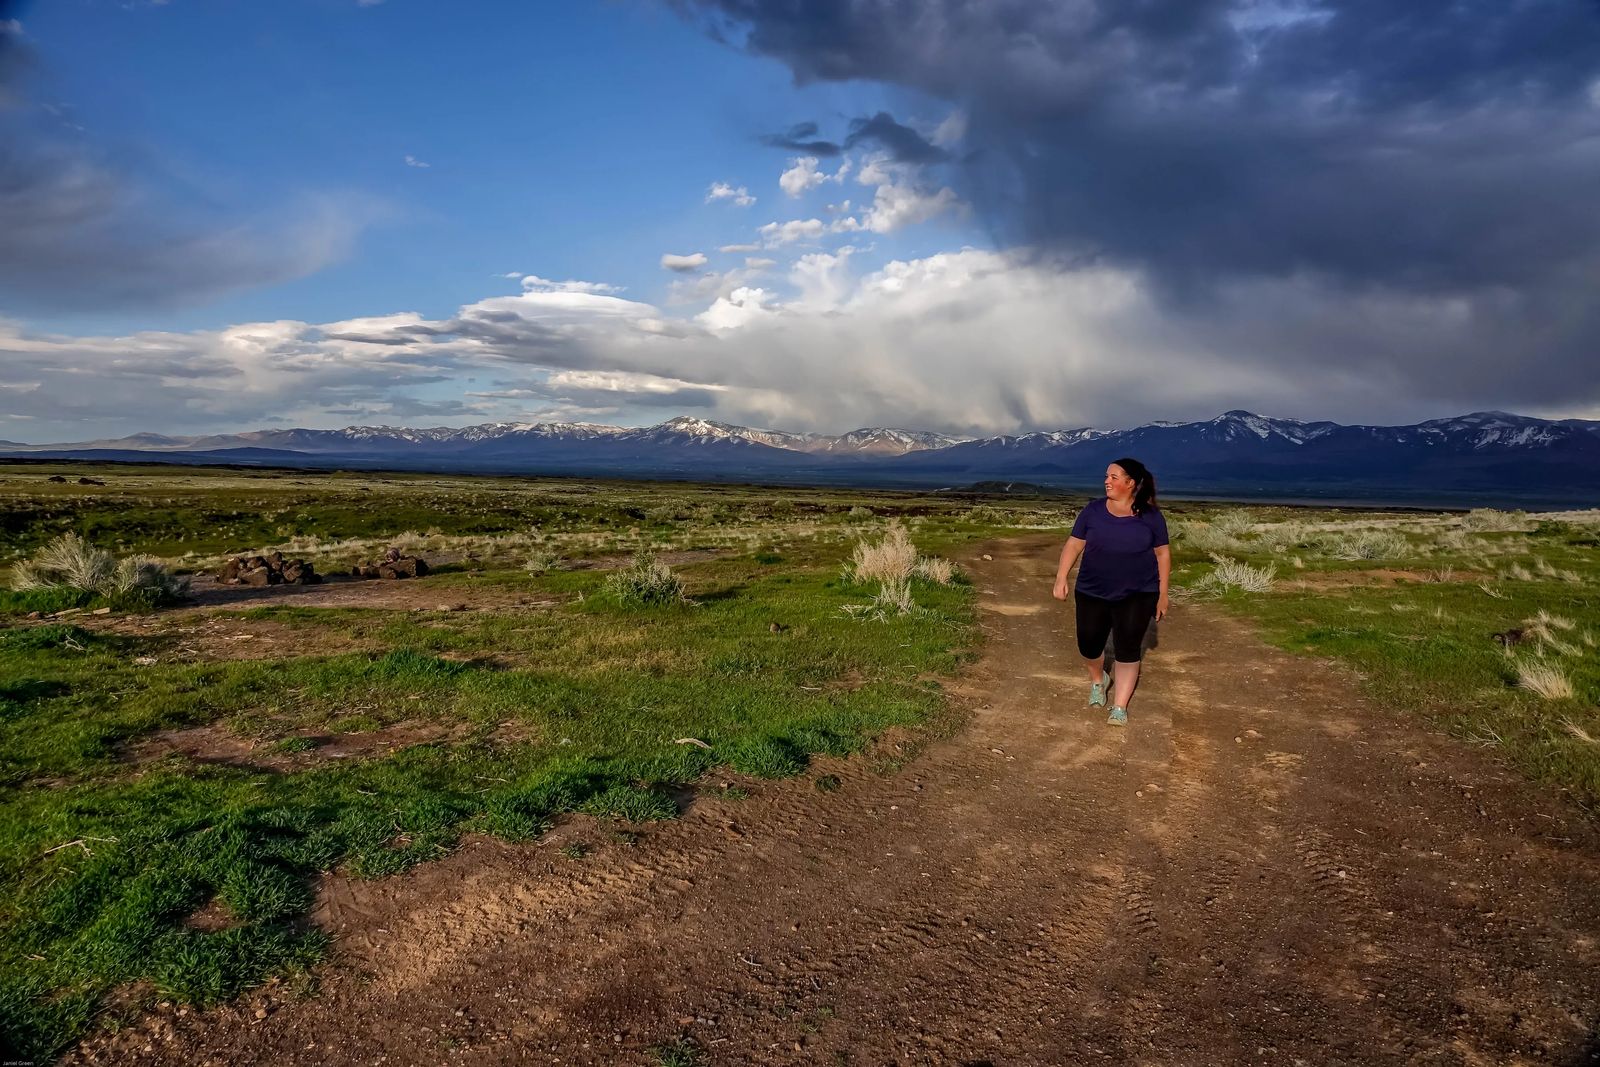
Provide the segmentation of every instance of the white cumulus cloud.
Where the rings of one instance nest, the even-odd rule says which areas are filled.
[[[851,164],[849,160],[845,160],[834,174],[830,175],[819,170],[820,160],[815,157],[797,157],[790,160],[790,167],[780,174],[779,186],[790,198],[796,198],[826,182],[841,183],[850,170]]]
[[[729,200],[738,206],[745,207],[753,205],[756,201],[755,197],[749,193],[745,186],[735,187],[728,183],[722,182],[715,182],[708,189],[705,199],[706,204],[722,200]]]
[[[827,226],[820,219],[811,219],[769,223],[760,227],[759,232],[766,246],[771,247],[783,245],[805,240],[817,240],[827,231]]]

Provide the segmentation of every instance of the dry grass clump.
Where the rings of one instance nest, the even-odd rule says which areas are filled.
[[[1238,538],[1252,531],[1257,523],[1247,510],[1237,509],[1218,513],[1210,518],[1209,523],[1211,528],[1229,537]]]
[[[1341,537],[1329,537],[1324,543],[1324,553],[1335,559],[1353,561],[1395,559],[1411,554],[1411,546],[1405,536],[1397,532],[1384,530],[1365,530]]]
[[[1176,524],[1175,537],[1185,549],[1190,549],[1210,555],[1227,552],[1244,552],[1249,550],[1236,536],[1207,523],[1186,523]]]
[[[1257,567],[1231,558],[1214,555],[1215,568],[1191,587],[1195,593],[1215,592],[1219,594],[1227,589],[1236,588],[1242,591],[1256,593],[1269,591],[1274,583],[1276,566]]]
[[[885,618],[891,615],[906,615],[918,609],[911,592],[912,578],[946,586],[953,581],[958,571],[951,561],[935,557],[920,557],[904,525],[892,523],[878,542],[859,541],[855,547],[851,560],[844,568],[844,580],[857,584],[877,583],[879,587],[870,605],[846,606],[845,612],[855,617]]]
[[[559,553],[550,549],[539,549],[530,554],[525,561],[524,568],[529,574],[537,576],[566,568],[567,560]]]
[[[914,611],[917,607],[911,593],[909,581],[883,581],[878,592],[873,598],[872,607],[877,615],[881,617],[889,615],[906,615]]]
[[[605,582],[606,593],[625,606],[648,607],[684,603],[687,599],[681,578],[649,551],[642,549],[636,553],[630,566],[612,573]]]
[[[75,534],[67,533],[50,542],[31,559],[18,564],[13,570],[12,585],[17,591],[66,587],[109,598],[141,597],[153,603],[177,599],[188,593],[189,579],[174,576],[154,557],[137,555],[120,559],[93,546]]]
[[[1505,512],[1490,508],[1471,509],[1461,520],[1464,528],[1468,530],[1487,532],[1507,532],[1525,530],[1528,525],[1528,515],[1522,511]]]
[[[1518,668],[1517,685],[1532,692],[1547,700],[1569,699],[1575,696],[1575,691],[1569,678],[1559,666],[1542,660],[1524,662]]]
[[[882,539],[875,544],[863,540],[857,544],[847,569],[849,579],[857,583],[878,582],[883,583],[906,582],[913,576],[917,562],[917,552],[902,524],[892,524]]]
[[[1600,745],[1600,738],[1597,738],[1586,731],[1583,727],[1569,719],[1564,721],[1565,728],[1571,735],[1588,744]]]
[[[949,560],[937,557],[924,557],[918,559],[914,568],[916,576],[934,584],[947,585],[953,581],[956,572],[955,565]]]
[[[1313,536],[1308,525],[1297,521],[1288,521],[1269,525],[1260,531],[1258,541],[1262,546],[1278,550],[1282,550],[1297,546],[1307,545],[1312,542]]]

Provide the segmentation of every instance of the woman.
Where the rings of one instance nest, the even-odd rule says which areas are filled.
[[[1104,478],[1105,497],[1088,504],[1077,517],[1060,557],[1053,594],[1057,600],[1066,600],[1068,574],[1081,555],[1082,562],[1074,592],[1078,646],[1090,679],[1089,705],[1104,706],[1109,692],[1102,659],[1108,636],[1114,636],[1115,672],[1108,724],[1126,726],[1126,710],[1138,680],[1144,635],[1151,621],[1167,615],[1171,560],[1167,525],[1156,504],[1154,477],[1140,461],[1124,457],[1108,466]]]

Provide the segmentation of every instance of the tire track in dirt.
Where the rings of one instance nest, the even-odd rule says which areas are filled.
[[[1162,631],[1125,731],[1086,707],[1068,608],[1048,598],[1058,542],[1019,538],[965,561],[978,586],[987,654],[950,692],[970,715],[964,728],[885,778],[861,760],[820,762],[842,785],[826,794],[806,780],[757,784],[743,802],[702,795],[677,823],[644,828],[637,847],[606,843],[580,862],[560,857],[561,844],[605,837],[595,822],[574,818],[532,846],[479,840],[400,879],[326,884],[317,920],[341,935],[318,997],[300,1002],[268,989],[228,1008],[148,1021],[86,1043],[68,1063],[650,1064],[658,1044],[689,1037],[714,1064],[1417,1063],[1580,1063],[1593,1047],[1600,986],[1600,846],[1590,825],[1469,749],[1424,731],[1363,698],[1348,670],[1267,649],[1245,624],[1199,605],[1184,605]]]

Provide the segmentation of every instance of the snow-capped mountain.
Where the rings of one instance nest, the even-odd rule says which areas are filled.
[[[654,426],[630,428],[580,423],[499,422],[459,428],[351,427],[339,430],[286,429],[197,437],[142,434],[116,440],[50,446],[0,445],[4,455],[294,466],[386,467],[411,469],[917,486],[1015,482],[1094,489],[1107,462],[1135,455],[1157,473],[1161,486],[1197,492],[1422,499],[1491,499],[1508,494],[1573,503],[1600,504],[1600,422],[1540,419],[1499,412],[1481,412],[1405,426],[1355,426],[1264,417],[1247,411],[1229,411],[1212,419],[1188,423],[1156,422],[1124,430],[1077,428],[965,440],[938,433],[890,428],[865,428],[838,435],[755,429],[685,415]]]

